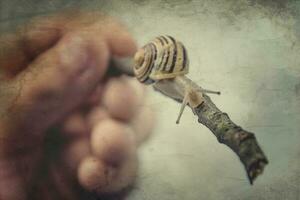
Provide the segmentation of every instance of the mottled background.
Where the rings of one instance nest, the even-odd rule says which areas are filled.
[[[221,96],[212,96],[213,101],[238,124],[255,133],[258,140],[270,161],[263,175],[251,187],[248,183],[244,169],[235,154],[224,145],[219,144],[211,132],[203,126],[198,124],[189,109],[185,111],[180,125],[174,124],[179,110],[179,105],[153,92],[149,92],[149,105],[156,110],[158,122],[152,138],[145,144],[140,152],[141,164],[138,182],[128,199],[137,200],[160,199],[164,200],[233,199],[300,199],[300,56],[300,2],[284,0],[189,0],[160,0],[156,1],[134,0],[113,1],[29,0],[0,0],[0,32],[7,31],[34,16],[55,12],[60,9],[72,7],[93,8],[121,18],[128,26],[140,45],[159,34],[169,34],[181,40],[187,47],[191,64],[189,77],[205,88],[223,91]]]

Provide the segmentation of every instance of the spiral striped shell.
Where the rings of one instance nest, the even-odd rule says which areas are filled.
[[[188,73],[189,65],[189,61],[187,56],[187,52],[185,48],[182,43],[176,40],[170,36],[159,36],[141,48],[135,55],[134,60],[135,62],[134,67],[134,71],[135,75],[139,81],[146,84],[150,84],[163,79],[167,79],[174,78],[179,75],[183,75]]]

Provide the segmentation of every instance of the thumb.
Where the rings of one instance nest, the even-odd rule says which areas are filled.
[[[106,70],[109,53],[105,40],[100,37],[95,37],[77,32],[65,35],[55,46],[39,56],[34,62],[30,64],[28,68],[17,76],[13,83],[18,91],[18,94],[10,106],[10,122],[10,128],[17,132],[20,130],[23,132],[38,133],[42,132],[77,106],[91,93],[103,76]]]

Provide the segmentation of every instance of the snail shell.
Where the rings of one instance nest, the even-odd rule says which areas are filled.
[[[188,73],[189,67],[189,61],[186,50],[183,44],[170,36],[159,36],[154,39],[150,42],[144,46],[135,54],[134,59],[134,71],[135,75],[139,81],[145,84],[150,84],[163,79],[170,79],[180,75],[184,75]]]
[[[170,36],[159,36],[141,48],[134,56],[134,65],[133,70],[136,77],[141,83],[148,84],[155,83],[154,87],[169,96],[181,96],[182,104],[176,123],[179,123],[181,116],[186,105],[189,105],[193,110],[204,102],[203,93],[209,93],[220,94],[219,92],[203,89],[194,84],[192,81],[185,76],[189,70],[189,61],[186,50],[183,44]]]

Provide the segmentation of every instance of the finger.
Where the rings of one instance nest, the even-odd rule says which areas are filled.
[[[96,88],[93,92],[89,97],[87,100],[86,105],[89,106],[97,106],[101,104],[101,102],[104,90],[104,85],[103,83],[99,83]]]
[[[62,134],[66,136],[75,137],[85,136],[88,135],[89,131],[90,131],[89,128],[88,124],[85,118],[82,113],[77,111],[70,115],[66,118],[62,125]]]
[[[14,82],[17,85],[16,88],[21,88],[20,93],[13,106],[13,111],[19,115],[15,124],[22,123],[31,129],[33,124],[40,128],[46,128],[69,112],[75,107],[80,105],[83,101],[94,89],[103,76],[106,70],[109,54],[106,43],[101,38],[91,35],[73,32],[75,33],[66,35],[52,48],[37,58],[23,73],[19,74],[17,78]],[[37,125],[35,121],[41,122]]]
[[[118,21],[112,18],[108,18],[106,24],[107,22],[107,27],[104,31],[104,35],[106,36],[111,51],[114,55],[122,57],[133,56],[136,51],[137,51],[137,47],[135,42],[131,36],[131,34],[126,30],[125,26]]]
[[[131,156],[135,153],[136,149],[135,141],[133,133],[129,126],[115,120],[110,119],[106,119],[97,124],[92,132],[91,137],[91,148],[94,155],[105,162],[113,166],[117,166],[121,164]]]
[[[24,180],[18,173],[18,167],[20,166],[15,164],[17,163],[4,161],[1,160],[0,164],[1,168],[0,173],[0,198],[3,199],[10,199],[12,200],[25,199],[26,194],[24,190],[25,181]]]
[[[36,172],[36,167],[32,167],[40,164],[41,152],[42,149],[39,148],[34,151],[28,152],[22,156],[20,156],[20,151],[17,157],[12,156],[10,157],[4,157],[6,158],[1,157],[0,164],[0,199],[6,199],[17,200],[26,198],[26,190],[29,189],[29,181]],[[21,152],[24,153],[24,151]],[[13,145],[15,144],[10,144]]]
[[[11,178],[0,182],[0,195],[1,199],[7,199],[14,200],[25,199],[26,194],[25,196],[24,185],[20,183],[23,181],[21,177],[14,176]]]
[[[81,29],[87,32],[91,32],[95,34],[103,36],[107,42],[110,50],[111,54],[122,57],[133,56],[137,49],[136,43],[127,29],[125,25],[118,20],[112,17],[105,16],[97,12],[90,12],[88,13],[84,13],[80,15],[77,19],[70,22],[66,26],[66,31],[74,31],[74,29]]]
[[[62,29],[65,19],[61,16],[54,17],[50,17],[39,19],[35,19],[26,25],[20,28],[14,33],[8,33],[0,37],[0,66],[3,71],[9,76],[13,76],[22,70],[38,55],[42,52],[54,45],[60,38],[62,34]]]
[[[103,95],[103,103],[112,117],[122,120],[127,121],[131,119],[136,113],[139,109],[143,101],[144,91],[144,87],[140,84],[131,82],[129,78],[123,78],[113,78],[108,82]]]
[[[133,56],[137,49],[136,43],[127,29],[125,25],[121,23],[118,19],[108,16],[102,14],[98,12],[89,11],[91,12],[84,12],[80,11],[78,12],[71,12],[71,15],[63,15],[65,21],[63,27],[62,25],[64,34],[79,30],[83,32],[89,33],[98,37],[103,37],[107,43],[110,51],[112,55],[114,55],[122,57]]]
[[[77,138],[71,141],[67,144],[65,146],[62,152],[62,161],[65,168],[68,169],[69,174],[73,176],[76,172],[78,168],[80,163],[82,160],[90,155],[91,155],[90,146],[90,141],[88,137],[80,137],[82,138]]]
[[[136,156],[135,156],[125,162],[122,166],[116,168],[106,164],[97,158],[95,157],[89,157],[82,161],[78,170],[78,178],[81,185],[86,189],[90,191],[94,191],[100,194],[110,193],[117,192],[123,189],[128,186],[133,182],[136,177],[137,169],[137,160]]]
[[[120,56],[132,56],[136,50],[136,44],[128,32],[122,24],[116,20],[96,12],[90,12],[88,13],[77,10],[68,10],[68,11],[50,16],[39,18],[35,18],[29,23],[19,28],[15,33],[5,34],[0,37],[0,67],[8,76],[12,77],[25,68],[26,68],[29,63],[40,54],[57,43],[62,36],[71,32],[85,29],[85,31],[99,36],[100,35],[104,37],[110,49],[111,53]]]
[[[49,169],[48,176],[49,174],[49,180],[46,184],[46,188],[47,186],[49,188],[45,191],[50,191],[50,195],[51,199],[58,199],[75,200],[79,200],[79,189],[74,183],[74,178],[69,176],[68,175],[69,170],[64,168],[60,165],[58,165],[50,164]],[[47,192],[46,194],[42,194],[42,196],[47,195]]]
[[[154,113],[153,108],[152,108],[148,106],[143,106],[143,107],[139,113],[135,116],[131,122],[132,129],[134,130],[135,135],[137,144],[139,145],[143,143],[151,134],[153,130],[155,123],[155,117]]]
[[[110,117],[108,112],[107,111],[107,110],[102,107],[98,106],[99,107],[94,107],[90,112],[89,114],[88,112],[87,119],[86,118],[87,122],[87,123],[90,128],[91,129],[96,126],[99,122],[109,118]]]

